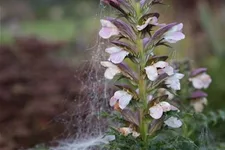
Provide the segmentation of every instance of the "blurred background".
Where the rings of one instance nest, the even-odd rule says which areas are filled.
[[[74,99],[83,94],[79,91],[82,87],[81,80],[85,80],[85,76],[76,72],[82,72],[82,67],[91,57],[92,52],[97,49],[99,23],[99,19],[105,16],[105,8],[99,2],[99,0],[14,0],[0,0],[0,150],[6,150],[21,149],[31,147],[41,143],[47,143],[55,139],[63,138],[67,129],[67,123],[59,120],[57,116],[69,110],[72,106],[77,105]],[[167,23],[175,21],[184,23],[184,32],[187,38],[173,47],[176,49],[176,59],[184,58],[190,60],[193,66],[198,67],[208,67],[208,73],[212,76],[213,82],[208,90],[209,100],[207,111],[225,108],[225,34],[224,30],[225,24],[225,0],[165,0],[166,5],[161,6],[159,11],[161,14],[160,23]],[[225,130],[221,128],[225,125],[221,123],[213,128],[217,137],[221,140],[225,140]],[[216,129],[220,129],[217,133]]]

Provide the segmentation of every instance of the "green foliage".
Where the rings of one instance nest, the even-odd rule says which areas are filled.
[[[153,136],[148,136],[148,144],[144,146],[144,145],[143,141],[139,138],[134,138],[133,136],[129,135],[125,137],[126,136],[120,135],[120,133],[116,130],[112,129],[111,132],[108,133],[116,135],[116,140],[112,141],[110,144],[105,147],[106,149],[115,150],[144,150],[142,149],[149,150],[186,150],[184,149],[198,150],[198,146],[189,139],[182,136],[181,136],[180,132],[178,132],[175,130],[168,130],[166,127],[165,129],[158,132],[157,135]]]

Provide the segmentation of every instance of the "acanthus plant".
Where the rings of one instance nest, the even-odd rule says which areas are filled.
[[[181,85],[180,80],[185,76],[174,67],[174,65],[167,62],[169,56],[159,56],[155,55],[155,48],[161,46],[171,46],[168,44],[173,44],[185,38],[185,36],[182,32],[183,27],[183,23],[171,23],[169,24],[159,23],[159,13],[155,12],[151,12],[153,5],[162,4],[162,0],[102,0],[103,3],[109,5],[118,11],[117,18],[107,17],[101,20],[102,27],[99,34],[104,40],[109,40],[111,44],[107,47],[105,51],[109,56],[108,60],[100,62],[106,69],[104,76],[109,80],[114,80],[115,85],[118,89],[109,101],[110,106],[114,108],[116,117],[121,126],[121,127],[112,129],[119,134],[114,141],[118,141],[116,145],[121,149],[131,148],[130,146],[135,143],[134,149],[149,149],[150,146],[149,139],[153,138],[157,134],[159,130],[165,127],[170,129],[182,127],[182,119],[178,118],[181,111],[180,104],[172,100],[174,95],[181,89]],[[127,145],[119,144],[121,142],[122,144],[121,138],[124,140],[132,138],[138,142],[131,143]],[[189,79],[196,87],[197,78],[194,77]],[[201,87],[205,87],[209,85],[201,85]],[[198,78],[206,78],[205,74],[204,76]]]

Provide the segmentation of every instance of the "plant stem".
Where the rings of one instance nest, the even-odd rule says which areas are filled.
[[[139,68],[139,86],[138,84],[139,89],[139,93],[140,99],[143,105],[141,106],[140,117],[140,133],[143,140],[146,144],[147,138],[148,128],[147,124],[145,120],[145,114],[147,107],[147,101],[146,88],[145,73],[144,75],[145,62],[146,56],[145,58],[145,53],[143,45],[143,41],[141,37],[141,34],[139,34],[137,40],[137,46],[139,53],[139,63],[140,61]],[[141,9],[140,4],[138,1],[136,6],[137,18],[137,25],[138,23],[138,19],[141,15]]]

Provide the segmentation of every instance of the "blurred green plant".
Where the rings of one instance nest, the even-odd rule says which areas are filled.
[[[221,18],[222,18],[222,14],[219,14],[221,17],[217,15],[211,10],[209,5],[205,2],[204,1],[200,1],[198,7],[201,24],[204,30],[204,31],[207,35],[208,39],[207,38],[208,41],[211,45],[210,49],[211,55],[208,59],[206,59],[201,63],[203,64],[209,68],[209,72],[213,79],[213,82],[211,86],[208,90],[207,92],[209,93],[209,98],[211,101],[209,105],[209,108],[217,109],[220,108],[225,108],[225,87],[224,80],[225,72],[224,68],[225,64],[225,33],[223,27],[225,26],[225,22],[223,22]],[[214,17],[217,16],[219,17]]]

